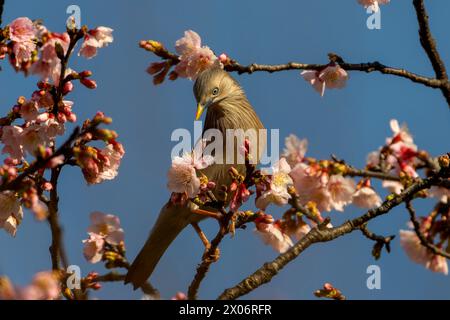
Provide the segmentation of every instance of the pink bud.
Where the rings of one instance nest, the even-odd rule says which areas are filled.
[[[97,87],[97,85],[95,81],[90,79],[85,78],[81,78],[80,81],[84,86],[90,89],[96,89]]]
[[[220,62],[225,63],[227,62],[228,58],[228,57],[225,53],[221,53],[223,54],[220,54],[218,58]]]
[[[92,76],[92,72],[88,70],[84,70],[86,71],[82,71],[80,74],[79,72],[79,75],[81,78],[86,78]]]
[[[47,121],[49,118],[49,113],[45,112],[47,113],[43,113],[39,115],[38,115],[36,119],[38,123],[41,123]]]
[[[77,118],[75,114],[76,113],[70,113],[67,117],[67,121],[72,122],[72,123],[76,122]]]
[[[57,114],[57,118],[60,123],[64,123],[68,120],[67,119],[65,114],[60,112],[60,113]]]
[[[69,82],[66,82],[63,88],[63,94],[66,95],[71,92],[73,91],[74,86],[72,82],[71,81],[67,81]]]
[[[42,186],[42,189],[46,191],[49,191],[53,189],[53,185],[49,182],[44,182]]]

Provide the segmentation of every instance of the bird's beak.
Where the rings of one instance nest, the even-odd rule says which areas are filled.
[[[201,103],[198,103],[197,107],[196,116],[195,120],[198,121],[201,116],[205,108]]]

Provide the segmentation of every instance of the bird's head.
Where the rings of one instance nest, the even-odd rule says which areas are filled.
[[[206,109],[223,101],[238,95],[243,95],[243,92],[240,86],[227,72],[222,69],[217,67],[213,67],[204,71],[200,74],[195,82],[193,90],[197,103],[196,121],[198,120]]]

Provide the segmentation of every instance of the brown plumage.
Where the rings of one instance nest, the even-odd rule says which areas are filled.
[[[223,134],[225,147],[226,143],[226,129],[233,129],[264,129],[263,125],[247,99],[241,86],[226,72],[218,68],[211,68],[200,74],[194,85],[194,94],[198,104],[197,119],[201,116],[202,112],[206,109],[206,115],[204,127],[204,132],[208,129],[219,129]],[[125,283],[131,282],[135,289],[140,287],[152,273],[164,252],[181,231],[190,223],[202,220],[202,216],[191,213],[187,207],[176,206],[168,202],[162,209],[147,241],[131,266],[126,277]],[[245,175],[245,165],[233,163],[231,164],[215,164],[201,171],[206,175],[210,181],[214,181],[218,185],[228,185],[231,181],[227,170],[232,166]],[[263,145],[258,148],[257,154],[258,159],[262,153]],[[240,151],[235,150],[235,154]]]

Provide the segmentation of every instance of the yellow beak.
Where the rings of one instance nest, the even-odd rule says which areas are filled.
[[[204,110],[204,106],[202,104],[198,103],[197,108],[196,116],[195,120],[198,121],[201,116]]]

